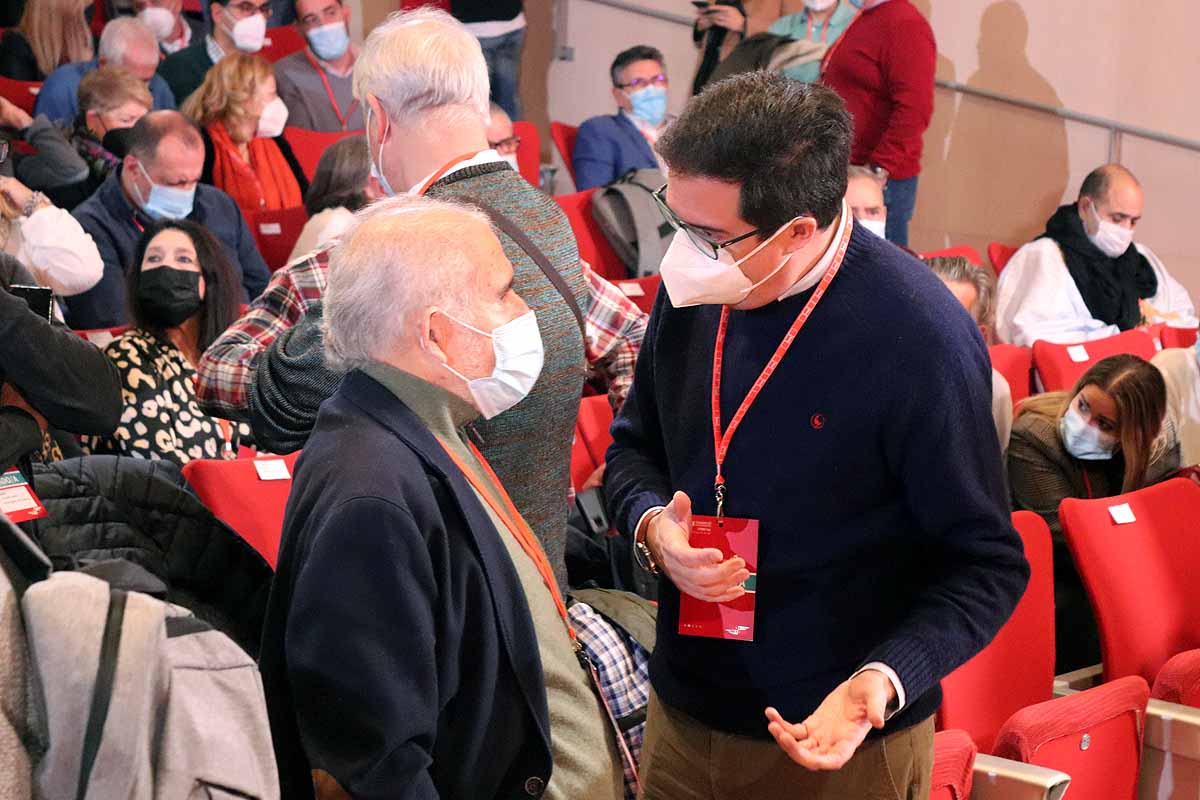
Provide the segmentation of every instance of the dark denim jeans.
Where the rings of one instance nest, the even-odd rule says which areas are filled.
[[[885,187],[884,198],[887,209],[886,240],[902,246],[908,246],[908,226],[914,212],[919,175],[911,178],[900,180],[889,179]]]
[[[491,99],[504,109],[513,120],[521,120],[519,93],[519,69],[525,33],[525,27],[504,35],[479,39],[488,67],[491,90]]]

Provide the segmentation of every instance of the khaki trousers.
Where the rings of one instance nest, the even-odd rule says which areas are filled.
[[[718,732],[667,706],[651,694],[641,760],[642,800],[925,800],[929,797],[933,756],[934,725],[932,717],[908,729],[886,736],[865,741],[841,771],[813,772],[795,763],[773,740],[762,740]]]

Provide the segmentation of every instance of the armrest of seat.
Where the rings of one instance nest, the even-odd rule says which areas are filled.
[[[1102,664],[1097,664],[1055,676],[1053,686],[1053,695],[1057,698],[1089,689],[1099,685],[1102,681]]]
[[[978,754],[975,760],[971,800],[1060,800],[1066,792],[1071,780],[1068,774],[1055,770],[983,754]]]
[[[1151,699],[1147,707],[1147,716],[1144,735],[1144,746],[1200,762],[1200,709],[1188,706]]]

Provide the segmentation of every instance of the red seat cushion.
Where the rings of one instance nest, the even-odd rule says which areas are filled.
[[[550,122],[550,130],[552,139],[573,181],[575,180],[575,173],[573,165],[573,154],[578,133],[578,127],[558,122]]]
[[[1196,707],[1200,707],[1200,648],[1175,655],[1161,669],[1155,679],[1151,694],[1154,699]]]
[[[930,800],[966,800],[970,796],[972,785],[974,760],[977,752],[975,744],[966,732],[958,730],[949,730],[936,733],[934,741],[935,747],[930,796]]]
[[[275,210],[264,210],[251,213],[249,221],[261,254],[269,269],[273,272],[285,266],[293,248],[308,219],[306,210],[301,207]]]
[[[259,552],[274,569],[277,560],[286,505],[292,482],[290,477],[286,480],[261,480],[255,465],[258,461],[281,460],[286,464],[289,475],[294,475],[294,465],[301,453],[297,452],[286,456],[231,461],[211,460],[194,460],[184,466],[183,474],[202,502],[220,519],[226,523]]]
[[[1065,772],[1072,776],[1069,795],[1074,800],[1136,800],[1143,727],[1150,687],[1139,677],[1133,676],[1025,708],[1013,715],[999,734],[994,755]]]
[[[27,113],[32,115],[38,92],[42,86],[42,82],[31,82],[15,80],[0,76],[0,95]]]
[[[1200,487],[1187,478],[1176,478],[1131,493],[1093,500],[1065,499],[1059,509],[1064,535],[1092,604],[1099,628],[1104,673],[1107,680],[1136,674],[1151,683],[1171,656],[1200,646],[1200,580],[1200,547],[1196,546],[1197,521],[1200,517]],[[1108,508],[1127,503],[1135,518],[1133,523],[1116,524]]]
[[[989,347],[993,368],[1003,376],[1009,384],[1014,408],[1024,399],[1031,394],[1033,352],[1031,348],[1007,344],[997,344]]]
[[[587,262],[596,273],[610,280],[626,279],[626,269],[616,252],[612,247],[592,215],[591,204],[592,195],[598,189],[595,188],[568,195],[561,195],[554,198],[566,214],[576,238],[580,257]]]
[[[1029,511],[1013,513],[1013,523],[1021,537],[1031,574],[1026,590],[1011,617],[983,650],[942,680],[943,700],[938,719],[940,728],[965,730],[983,753],[991,752],[999,729],[1012,714],[1026,706],[1049,700],[1053,692],[1055,652],[1053,555],[1050,531],[1043,518]]]
[[[997,276],[1001,273],[1007,263],[1019,248],[998,242],[990,242],[987,247],[989,259]]]
[[[270,62],[274,63],[290,55],[303,49],[307,44],[303,35],[292,25],[283,25],[270,28],[266,31],[266,42],[258,54]]]
[[[540,165],[541,161],[540,148],[540,135],[538,129],[532,122],[524,121],[514,121],[513,126],[513,133],[521,138],[516,155],[520,174],[535,188],[540,186]]]
[[[620,280],[614,282],[638,308],[647,313],[651,311],[662,281],[661,276],[657,274],[639,278]]]
[[[1161,329],[1161,340],[1163,348],[1188,348],[1192,347],[1196,344],[1198,336],[1198,328],[1179,328],[1166,325]]]
[[[1071,345],[1037,341],[1033,344],[1033,363],[1046,392],[1071,390],[1078,380],[1091,366],[1107,357],[1120,354],[1134,354],[1148,361],[1154,356],[1157,351],[1153,335],[1145,329],[1133,329],[1114,336]]]
[[[342,138],[349,136],[362,135],[365,131],[357,130],[338,132],[320,132],[292,126],[287,126],[283,134],[307,178],[312,181],[321,156],[328,147]]]

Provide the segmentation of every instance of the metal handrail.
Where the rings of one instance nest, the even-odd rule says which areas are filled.
[[[1120,161],[1121,137],[1127,135],[1200,153],[1200,141],[1128,124],[1115,120],[1020,98],[989,90],[971,86],[954,81],[938,80],[936,86],[965,95],[973,96],[1012,106],[1026,109],[1107,130],[1110,136],[1109,149],[1109,161]],[[693,25],[694,17],[648,8],[627,0],[586,0],[590,2],[689,27]]]

